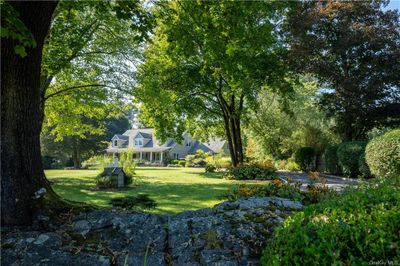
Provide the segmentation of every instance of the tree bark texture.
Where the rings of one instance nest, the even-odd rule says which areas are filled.
[[[236,96],[232,95],[229,103],[225,100],[221,93],[217,96],[218,102],[222,111],[224,121],[224,125],[226,136],[228,142],[232,164],[235,167],[244,162],[243,149],[243,145],[241,137],[241,126],[240,121],[241,117],[241,113],[243,106],[243,97],[240,97],[239,106],[235,107],[235,97]]]
[[[18,2],[14,1],[9,3],[19,13],[19,17],[33,35],[37,45],[34,49],[27,49],[27,56],[22,58],[13,51],[17,42],[11,39],[2,38],[1,43],[1,191],[1,221],[3,225],[31,225],[33,214],[39,203],[34,194],[44,187],[48,192],[52,191],[44,175],[41,158],[40,141],[40,134],[42,117],[40,87],[40,75],[43,44],[51,23],[52,15],[57,4],[57,1]]]

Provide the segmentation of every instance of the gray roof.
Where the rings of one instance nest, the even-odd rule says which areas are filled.
[[[205,152],[214,152],[214,151],[210,149],[210,148],[203,144],[197,141],[196,140],[196,144],[192,146],[190,150],[189,149],[188,153],[192,154],[196,152],[197,150],[201,150]]]
[[[160,143],[159,139],[156,139],[154,133],[155,133],[154,129],[150,128],[145,128],[143,129],[137,129],[129,130],[125,131],[122,135],[118,134],[113,137],[113,139],[116,138],[121,141],[122,139],[121,148],[127,148],[128,146],[129,137],[137,138],[135,137],[140,134],[143,138],[151,140],[145,144],[142,148],[167,148],[167,147],[171,148],[177,144],[172,138],[167,139],[164,143]],[[202,150],[205,152],[212,152],[216,153],[220,152],[226,142],[225,140],[217,139],[213,139],[205,143],[203,143],[196,141],[194,145],[189,149],[188,153],[194,153],[198,150]],[[186,131],[183,136],[187,135]]]
[[[204,144],[215,153],[216,153],[220,152],[226,142],[225,140],[217,139],[213,139],[215,140],[211,140]]]
[[[116,138],[120,140],[128,141],[129,140],[129,136],[119,134],[115,134],[117,135],[114,135],[113,139]]]
[[[140,134],[143,138],[152,139],[152,135],[148,133],[144,132],[140,132],[139,130],[138,134]]]
[[[175,145],[175,141],[174,140],[170,138],[171,139],[167,139],[165,143],[160,146],[164,147],[171,147]]]

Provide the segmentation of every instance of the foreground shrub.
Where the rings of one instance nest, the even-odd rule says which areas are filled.
[[[266,180],[270,180],[275,178],[275,169],[273,168],[268,168],[257,165],[251,164],[241,164],[240,166],[234,167],[229,168],[227,172],[225,173],[224,177],[228,179],[241,180],[253,180],[257,179]]]
[[[307,171],[312,170],[314,161],[315,153],[314,149],[310,147],[302,147],[295,152],[294,157],[295,162],[299,165],[301,170],[303,171]]]
[[[368,265],[373,261],[391,261],[396,263],[400,261],[400,237],[399,233],[400,227],[400,200],[399,193],[400,179],[396,178],[373,183],[358,189],[349,189],[341,195],[328,198],[317,204],[307,206],[304,210],[285,220],[283,224],[277,228],[272,239],[266,248],[261,259],[262,265],[315,265],[316,261],[320,265]]]
[[[350,142],[346,142],[342,144],[338,147],[337,154],[338,156],[339,164],[344,174],[348,176],[355,177],[360,173],[359,170],[359,158],[364,151],[365,150],[366,142],[362,141],[352,141]]]
[[[338,157],[337,152],[339,145],[334,145],[330,146],[326,149],[324,154],[325,164],[325,171],[328,173],[332,174],[336,174],[340,173],[340,170]]]
[[[366,160],[369,167],[373,175],[384,178],[389,177],[393,177],[400,176],[400,129],[396,129],[388,132],[381,136],[376,137],[367,145],[366,150]]]
[[[110,201],[110,203],[113,207],[125,209],[135,209],[137,208],[142,209],[146,209],[155,208],[157,205],[155,200],[150,198],[147,194],[140,194],[136,196],[128,196],[124,197],[112,198]]]

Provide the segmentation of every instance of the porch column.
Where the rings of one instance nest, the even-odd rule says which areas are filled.
[[[163,152],[161,152],[160,155],[160,162],[163,162]]]
[[[150,155],[150,162],[152,162],[153,158],[153,152],[151,150]]]
[[[140,152],[140,160],[142,160],[142,152]]]

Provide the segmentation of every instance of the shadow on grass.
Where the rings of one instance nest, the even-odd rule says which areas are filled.
[[[146,193],[158,203],[158,208],[150,212],[167,213],[176,213],[189,210],[211,207],[220,200],[220,196],[229,188],[232,188],[236,184],[178,184],[148,183],[135,187],[129,187],[119,190],[112,191],[92,190],[93,183],[71,182],[67,185],[64,183],[58,183],[54,184],[54,188],[59,195],[67,199],[94,204],[102,207],[106,206],[110,207],[109,202],[113,197],[133,196],[142,193]]]
[[[197,174],[203,177],[208,178],[223,179],[223,177],[224,173],[206,173],[208,172],[200,173],[194,173],[193,171],[193,174]],[[189,171],[188,173],[190,173]]]
[[[176,171],[178,169],[184,169],[183,167],[181,168],[177,167],[179,168],[167,167],[147,167],[139,166],[141,167],[137,167],[136,170],[141,171],[143,170],[144,171],[150,170],[155,171],[166,171],[164,170]]]

